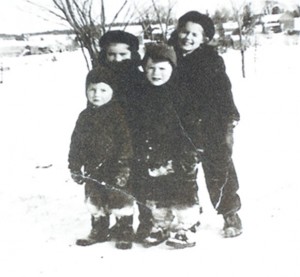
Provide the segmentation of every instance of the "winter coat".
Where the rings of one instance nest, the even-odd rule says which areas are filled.
[[[121,177],[128,174],[128,170],[132,156],[132,148],[131,141],[123,112],[119,105],[115,100],[111,100],[110,102],[100,107],[89,106],[80,114],[71,138],[69,157],[69,168],[72,173],[81,172],[85,177],[89,177],[95,179],[100,182],[104,182],[110,185],[115,185],[117,177]]]
[[[132,101],[131,105],[135,126],[133,129],[133,141],[135,168],[137,179],[135,191],[137,194],[138,199],[149,200],[155,200],[160,202],[178,204],[182,203],[187,204],[195,204],[197,198],[196,193],[197,189],[194,183],[189,184],[185,178],[195,164],[196,155],[195,150],[185,134],[173,105],[172,100],[175,88],[170,82],[162,86],[154,86],[144,81],[140,87],[140,91]],[[165,175],[157,176],[152,175],[153,170],[170,165],[170,160],[172,164],[170,173]]]
[[[239,113],[234,103],[231,87],[231,83],[226,73],[223,59],[212,46],[204,45],[184,57],[177,48],[178,60],[178,68],[179,84],[178,94],[175,100],[176,108],[182,121],[188,133],[196,144],[202,149],[203,143],[214,145],[222,141],[227,131],[227,126],[234,121],[238,121],[240,117]]]

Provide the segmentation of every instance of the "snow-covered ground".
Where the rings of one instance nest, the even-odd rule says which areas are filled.
[[[81,52],[55,54],[58,61],[52,62],[53,55],[32,56],[2,59],[3,67],[9,66],[10,70],[4,72],[3,82],[0,86],[0,166],[1,170],[0,189],[0,276],[28,276],[32,277],[99,276],[165,276],[246,277],[250,276],[299,277],[300,239],[300,185],[299,176],[300,154],[300,95],[299,91],[300,49],[297,37],[289,39],[280,34],[260,41],[259,47],[246,50],[246,80],[241,77],[239,52],[231,50],[224,54],[228,73],[232,81],[235,100],[241,114],[241,120],[235,131],[234,158],[241,186],[240,190],[243,206],[240,213],[244,227],[244,233],[239,237],[232,239],[223,239],[219,233],[223,223],[222,218],[215,214],[209,201],[201,172],[199,177],[200,195],[204,208],[196,247],[182,250],[171,250],[163,245],[147,249],[135,243],[132,250],[123,251],[115,249],[112,242],[85,247],[79,247],[74,244],[75,239],[88,233],[90,227],[89,216],[83,202],[83,187],[71,182],[67,168],[67,158],[70,136],[79,112],[85,107],[84,82],[87,71]]]

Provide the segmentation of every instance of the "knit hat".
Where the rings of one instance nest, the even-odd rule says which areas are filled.
[[[102,82],[107,84],[108,85],[115,91],[116,87],[116,83],[117,83],[112,72],[107,68],[103,66],[99,66],[95,68],[88,72],[86,79],[86,91],[88,87],[88,86],[93,83],[93,84]]]
[[[214,24],[211,18],[208,16],[204,14],[202,14],[196,11],[192,11],[188,12],[179,18],[178,23],[178,28],[180,28],[184,26],[187,22],[191,22],[196,23],[202,26],[203,29],[205,34],[208,38],[210,40],[212,39],[215,33],[215,29]]]
[[[130,33],[124,31],[116,30],[114,31],[110,31],[106,33],[100,38],[99,45],[101,49],[105,48],[106,47],[111,43],[123,43],[129,45],[130,51],[138,51],[139,47],[139,42],[137,38],[137,37]]]
[[[161,44],[157,44],[151,43],[153,44],[147,44],[146,47],[145,55],[142,61],[143,67],[146,64],[148,59],[150,58],[154,60],[155,61],[169,61],[173,67],[177,67],[177,59],[175,51],[173,47],[162,43]]]

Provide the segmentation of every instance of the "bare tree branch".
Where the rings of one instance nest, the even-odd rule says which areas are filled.
[[[25,0],[26,2],[27,3],[40,9],[41,10],[53,15],[61,20],[64,20],[65,22],[65,17],[62,16],[49,8],[42,6],[34,2],[29,0]],[[48,21],[48,19],[41,17],[40,13],[39,15],[35,15],[42,18]],[[54,1],[56,0],[52,0]]]
[[[127,4],[128,2],[128,0],[125,0],[123,4],[122,5],[113,18],[112,23],[113,24],[118,17],[119,15]]]
[[[130,8],[128,8],[126,14],[124,15],[125,23],[123,27],[123,29],[124,31],[131,22],[132,22],[135,15],[134,11],[131,11]]]
[[[155,0],[151,0],[152,2],[153,7],[157,17],[161,30],[162,33],[164,33],[164,31],[161,18],[160,13],[156,5]]]

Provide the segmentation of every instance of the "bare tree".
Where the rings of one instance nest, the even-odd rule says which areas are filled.
[[[156,1],[155,0],[151,0],[154,11],[155,11],[156,17],[162,33],[162,38],[165,43],[167,41],[168,29],[169,26],[171,22],[170,21],[172,15],[172,11],[174,7],[176,2],[169,0],[168,1],[168,5],[164,7],[164,6],[159,7],[156,3]]]
[[[163,5],[156,0],[151,0],[151,3],[140,8],[135,4],[135,8],[139,16],[139,21],[143,28],[145,36],[151,39],[155,39],[153,34],[155,30],[153,27],[154,23],[159,26],[160,35],[160,39],[165,42],[167,41],[169,33],[169,26],[174,23],[174,18],[173,11],[177,1],[172,0],[164,1]]]
[[[247,48],[249,45],[249,36],[253,35],[253,30],[255,23],[255,19],[251,11],[251,2],[243,1],[239,6],[238,4],[231,1],[232,6],[233,10],[233,17],[236,22],[237,22],[238,26],[236,33],[239,37],[239,47],[241,55],[242,71],[242,75],[245,79],[246,76],[245,63],[245,52]]]
[[[88,69],[90,69],[90,62],[93,68],[98,65],[99,46],[99,38],[108,30],[109,30],[118,18],[122,11],[128,8],[128,0],[125,0],[116,13],[112,20],[108,25],[106,15],[106,8],[104,0],[95,1],[93,0],[52,0],[53,7],[48,7],[42,6],[36,2],[38,0],[26,0],[26,2],[36,6],[67,23],[74,32],[84,55]],[[88,52],[88,56],[84,50],[85,48]]]
[[[212,19],[215,25],[217,34],[218,34],[217,44],[218,50],[222,53],[226,52],[228,47],[232,47],[233,45],[231,37],[227,34],[227,36],[223,25],[223,24],[230,20],[231,16],[229,10],[225,7],[220,8],[222,9],[216,9],[213,15],[212,14]]]

